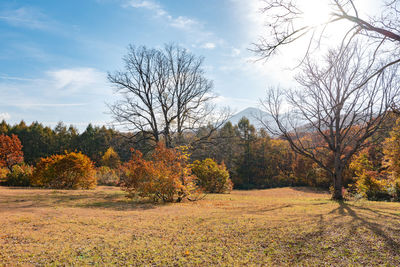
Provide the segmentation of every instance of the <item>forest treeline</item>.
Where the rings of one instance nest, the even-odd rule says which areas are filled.
[[[0,124],[0,135],[3,134],[10,136],[13,134],[19,137],[23,147],[22,149],[24,156],[24,161],[28,164],[35,165],[40,158],[47,157],[56,154],[61,154],[67,151],[69,152],[78,151],[88,156],[97,164],[99,164],[101,157],[109,147],[113,147],[118,153],[122,160],[127,161],[130,157],[130,143],[133,137],[129,134],[120,132],[104,126],[100,127],[89,124],[85,130],[81,133],[73,126],[68,126],[60,122],[53,128],[49,127],[37,122],[27,125],[23,120],[19,124],[11,125],[3,121]]]
[[[198,129],[197,136],[200,141],[192,146],[187,146],[187,164],[212,159],[228,171],[235,189],[260,189],[287,186],[308,186],[327,189],[333,184],[330,175],[312,160],[295,153],[291,148],[288,142],[278,137],[273,138],[263,129],[258,130],[251,124],[247,118],[243,117],[235,126],[229,121],[205,139],[201,139],[202,130]],[[140,151],[144,158],[135,163],[154,157],[155,144],[144,141],[135,142],[135,135],[108,128],[89,125],[81,134],[72,126],[68,127],[61,122],[53,129],[36,122],[28,125],[22,121],[15,125],[10,125],[3,121],[0,125],[0,135],[15,136],[21,141],[23,156],[23,160],[26,164],[35,166],[45,158],[70,152],[77,152],[89,157],[97,169],[97,176],[104,180],[99,184],[107,184],[107,179],[112,184],[117,185],[121,175],[118,169],[119,164],[129,163],[134,155],[133,151]],[[400,122],[395,123],[398,116],[394,114],[383,129],[369,140],[369,145],[354,157],[344,176],[344,186],[347,190],[362,193],[370,199],[391,199],[390,190],[396,190],[391,182],[398,176],[400,143]],[[117,158],[118,163],[106,163],[110,158]],[[325,161],[329,163],[332,159],[328,152],[323,152],[327,155]],[[311,138],[312,134],[305,134],[302,138]],[[82,156],[75,153],[72,158]],[[208,170],[213,163],[208,162]],[[110,157],[110,153],[116,153]]]
[[[190,147],[190,161],[201,160],[211,158],[226,165],[236,189],[257,189],[284,186],[308,185],[318,187],[329,187],[330,181],[328,177],[317,176],[311,167],[312,163],[295,154],[286,141],[271,138],[265,130],[258,130],[244,117],[235,125],[229,122],[225,124],[206,139]],[[30,165],[36,165],[40,159],[65,152],[80,152],[87,156],[98,166],[102,165],[101,158],[111,146],[118,155],[122,162],[130,161],[132,148],[141,151],[145,154],[152,150],[153,144],[142,139],[137,143],[133,134],[120,132],[109,128],[90,125],[81,133],[73,126],[67,126],[60,122],[53,129],[37,122],[28,125],[23,121],[13,126],[4,121],[0,123],[0,133],[10,136],[14,134],[21,140],[24,162]],[[198,138],[202,135],[201,128],[198,132]]]

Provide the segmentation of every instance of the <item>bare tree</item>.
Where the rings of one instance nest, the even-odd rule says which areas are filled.
[[[172,99],[175,99],[174,114],[174,119],[176,122],[176,126],[175,130],[177,134],[177,140],[179,144],[183,141],[184,133],[185,131],[196,129],[209,123],[211,112],[215,111],[214,106],[209,103],[215,97],[211,94],[212,82],[205,78],[204,70],[202,67],[203,59],[199,59],[182,48],[167,45],[165,49],[171,73],[171,81]]]
[[[324,61],[317,64],[307,57],[304,62],[301,73],[295,78],[300,85],[298,89],[285,90],[281,89],[271,89],[262,105],[271,115],[278,128],[271,127],[270,121],[264,121],[264,125],[275,134],[280,134],[288,141],[295,152],[311,159],[332,176],[334,188],[333,198],[339,201],[343,198],[342,194],[343,172],[348,165],[352,156],[368,144],[369,138],[378,131],[388,115],[390,107],[398,101],[399,95],[398,71],[396,66],[387,68],[372,79],[368,79],[371,72],[374,72],[373,65],[374,57],[370,55],[368,49],[362,49],[360,45],[354,44],[345,49],[330,50]],[[329,160],[325,160],[328,154],[330,156]]]
[[[370,52],[376,59],[374,63],[376,67],[374,72],[370,72],[365,82],[367,82],[388,67],[400,63],[400,1],[396,0],[382,0],[382,7],[380,15],[370,16],[365,18],[361,17],[358,6],[359,2],[352,0],[325,0],[329,5],[331,12],[324,23],[317,25],[305,25],[304,12],[299,5],[300,1],[292,0],[263,0],[266,4],[262,10],[268,19],[267,28],[267,36],[260,37],[259,41],[253,44],[252,50],[263,58],[267,59],[274,55],[279,49],[289,44],[294,43],[300,40],[307,40],[308,44],[306,51],[299,51],[305,58],[313,51],[320,48],[323,42],[325,33],[335,24],[342,22],[348,22],[342,24],[340,29],[335,28],[335,32],[333,34],[341,40],[341,49],[345,49],[355,39],[359,39],[363,43],[368,43],[371,49]]]
[[[164,49],[149,49],[143,46],[139,47],[129,46],[128,53],[123,59],[125,66],[125,70],[108,75],[108,79],[114,86],[117,91],[123,98],[109,107],[116,121],[141,136],[157,142],[163,139],[167,147],[172,147],[174,142],[182,142],[184,132],[201,126],[210,123],[213,107],[210,102],[214,97],[212,93],[213,83],[205,77],[203,66],[203,58],[195,56],[182,47],[172,45],[165,45]]]

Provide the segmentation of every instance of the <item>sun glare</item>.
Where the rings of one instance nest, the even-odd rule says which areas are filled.
[[[331,10],[328,1],[324,0],[301,0],[303,1],[299,1],[300,7],[303,12],[303,18],[306,23],[306,25],[315,26],[320,25],[328,21],[330,16]]]

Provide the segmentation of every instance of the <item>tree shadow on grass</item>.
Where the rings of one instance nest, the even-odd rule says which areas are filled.
[[[288,204],[286,205],[276,205],[275,207],[263,208],[256,209],[247,207],[243,208],[239,208],[238,210],[242,215],[243,213],[250,214],[262,214],[273,211],[281,210],[285,208],[289,208],[293,206],[294,205]]]
[[[21,194],[4,197],[0,197],[0,211],[5,210],[23,211],[24,210],[28,211],[35,208],[53,208],[64,207],[79,208],[102,209],[121,211],[144,210],[151,209],[157,207],[158,205],[142,199],[127,199],[124,193],[119,192],[87,191],[66,191],[50,190],[47,193],[42,191],[39,195],[34,192],[27,194]]]
[[[319,188],[309,187],[302,186],[300,187],[290,187],[291,189],[305,193],[309,193],[318,194],[324,195],[329,194],[329,191],[324,189]]]
[[[400,253],[399,249],[400,245],[400,243],[394,239],[393,240],[392,236],[387,233],[383,230],[381,225],[375,222],[372,222],[367,220],[361,216],[360,217],[354,209],[355,209],[361,208],[353,206],[353,210],[350,206],[352,206],[344,202],[339,202],[340,208],[353,218],[353,220],[358,222],[363,226],[364,226],[383,239],[388,248],[392,249],[394,251],[399,255]],[[388,215],[383,215],[380,213],[374,210],[366,208],[362,208],[360,209],[364,209],[380,215],[384,219],[389,219],[393,220],[393,217],[387,216]]]
[[[343,201],[338,201],[339,206],[335,209],[328,213],[331,214],[338,213],[341,215],[335,218],[338,218],[346,216],[350,216],[352,220],[347,223],[348,235],[340,243],[344,244],[356,235],[357,227],[364,227],[372,232],[383,240],[388,248],[397,253],[395,254],[400,256],[400,242],[395,240],[390,233],[384,232],[382,225],[383,224],[386,224],[388,229],[392,231],[396,231],[390,227],[390,223],[394,221],[398,222],[399,216],[390,213],[386,214],[376,210],[364,207],[359,207]],[[381,224],[371,221],[368,220],[368,216],[359,215],[356,211],[357,209],[372,213],[374,216],[378,216],[380,220]],[[336,226],[345,228],[345,225],[338,225]]]
[[[375,214],[379,217],[392,217],[394,219],[400,219],[400,213],[398,214],[392,213],[387,211],[377,210],[365,207],[353,205],[351,204],[347,204],[347,205],[356,209],[359,209],[371,212]]]
[[[400,254],[400,227],[399,218],[390,213],[386,214],[379,210],[355,206],[350,203],[342,202],[337,202],[337,207],[330,211],[325,211],[305,217],[298,215],[294,220],[292,225],[286,226],[285,231],[280,231],[278,236],[273,237],[275,240],[279,240],[277,246],[272,246],[273,255],[272,259],[278,266],[282,263],[293,265],[318,261],[322,260],[330,265],[382,265],[387,263],[391,266],[399,266],[400,262],[399,258]],[[318,253],[326,253],[328,257],[326,262]],[[263,244],[263,248],[268,246],[268,241],[267,244]],[[377,244],[371,244],[372,241]],[[310,220],[310,216],[314,218]]]
[[[106,209],[120,211],[146,210],[152,209],[166,204],[153,203],[149,201],[145,200],[131,200],[127,199],[127,200],[102,201],[92,202],[80,205],[77,205],[77,207],[85,208],[100,209]]]

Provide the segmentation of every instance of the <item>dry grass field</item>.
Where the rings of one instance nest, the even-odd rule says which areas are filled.
[[[193,203],[154,205],[133,200],[127,200],[118,188],[103,187],[90,191],[72,191],[29,189],[16,189],[0,187],[0,265],[78,265],[152,265],[197,266],[220,265],[224,266],[257,265],[400,265],[400,204],[371,202],[366,201],[337,203],[330,201],[328,195],[303,188],[290,188],[250,191],[236,191],[228,195],[209,195],[203,200]]]

